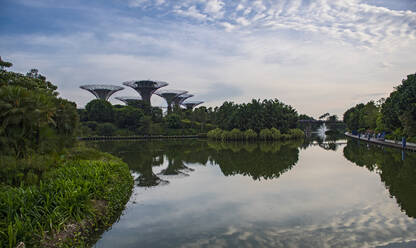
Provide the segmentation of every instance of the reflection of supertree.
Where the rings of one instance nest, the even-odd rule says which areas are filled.
[[[79,87],[92,93],[98,99],[102,99],[107,101],[110,96],[116,92],[121,90],[124,89],[123,87],[111,85],[105,85],[97,84],[93,85],[83,85]]]
[[[160,149],[153,147],[151,142],[118,141],[108,141],[104,142],[96,142],[95,145],[98,148],[103,151],[108,152],[120,158],[129,165],[129,169],[140,174],[137,180],[139,186],[143,186],[147,187],[154,186],[166,181],[161,180],[158,176],[153,173],[152,166],[158,166],[163,164],[163,154]]]
[[[376,146],[354,140],[348,140],[348,144],[344,149],[344,156],[350,161],[361,167],[365,167],[371,171],[376,170],[379,175],[381,180],[389,191],[391,196],[394,196],[401,209],[410,217],[416,218],[416,166],[416,153],[407,153],[406,157],[403,161],[401,151],[394,149],[385,147],[381,148]]]

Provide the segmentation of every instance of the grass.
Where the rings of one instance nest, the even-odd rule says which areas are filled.
[[[88,234],[88,231],[107,226],[118,216],[130,196],[133,183],[128,166],[119,159],[110,155],[84,148],[79,148],[65,158],[66,161],[43,174],[42,178],[36,185],[21,185],[17,187],[3,184],[0,189],[0,247],[15,247],[20,242],[24,242],[27,247],[62,246],[79,247],[87,246],[88,238],[84,235],[68,235],[58,235],[67,230],[70,224],[88,223],[84,228],[83,233]],[[104,205],[105,212],[96,206],[98,201]],[[59,237],[63,240],[53,240]]]

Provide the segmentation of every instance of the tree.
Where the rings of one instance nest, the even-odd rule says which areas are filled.
[[[114,117],[114,111],[112,105],[108,102],[104,100],[100,99],[94,99],[87,104],[86,107],[88,119],[89,121],[106,122],[112,122]]]
[[[406,135],[411,136],[416,136],[416,74],[407,75],[407,79],[402,81],[402,84],[396,87],[395,89],[385,101],[382,105],[381,113],[383,121],[387,127],[391,130],[395,130],[399,128],[403,129]]]
[[[5,61],[2,60],[0,56],[0,70],[4,70],[4,68],[7,68],[12,67],[13,64],[9,62]]]
[[[128,106],[123,107],[118,109],[115,109],[115,120],[119,128],[125,128],[133,131],[133,130],[137,129],[140,125],[140,122],[144,115],[143,111],[137,108],[129,106]]]
[[[78,125],[78,115],[76,109],[75,103],[57,97],[56,86],[46,80],[46,78],[41,79],[28,77],[21,74],[2,70],[0,73],[0,145],[2,148],[0,153],[8,155],[13,155],[17,157],[23,157],[29,154],[33,151],[38,152],[47,152],[59,149],[67,144],[64,140],[72,140],[75,135],[75,131]]]

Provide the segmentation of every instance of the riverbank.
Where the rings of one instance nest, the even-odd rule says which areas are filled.
[[[6,185],[0,185],[0,247],[14,247],[22,243],[27,247],[88,247],[93,237],[110,226],[119,216],[130,196],[133,185],[133,179],[127,165],[119,159],[109,154],[100,152],[89,148],[82,148],[73,150],[61,158],[55,168],[44,173],[38,183],[18,186]]]
[[[411,143],[407,143],[405,148],[403,148],[401,142],[397,142],[397,143],[391,140],[379,140],[374,138],[370,138],[370,139],[362,137],[358,137],[357,135],[353,135],[350,133],[345,133],[346,136],[352,138],[360,140],[367,142],[385,146],[401,149],[411,151],[416,152],[416,144]]]

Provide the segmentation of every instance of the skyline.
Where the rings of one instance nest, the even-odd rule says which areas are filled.
[[[416,58],[410,56],[416,52],[416,2],[410,0],[388,1],[335,0],[255,1],[186,0],[181,2],[163,0],[105,1],[64,1],[42,0],[38,1],[20,0],[15,1],[5,0],[2,5],[0,35],[0,55],[2,59],[13,63],[11,70],[24,73],[35,67],[57,86],[61,96],[75,102],[80,108],[93,98],[91,94],[78,88],[84,84],[108,84],[121,85],[124,81],[146,79],[167,81],[170,85],[166,88],[184,89],[195,95],[192,100],[205,100],[204,106],[219,106],[223,101],[248,102],[253,98],[257,99],[276,98],[296,108],[299,113],[317,117],[326,112],[337,114],[340,118],[345,110],[358,103],[385,97],[409,74],[415,73]],[[110,97],[112,103],[120,103],[113,97],[138,94],[132,89],[126,88]],[[158,97],[152,97],[153,105],[160,105],[164,100]]]

